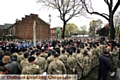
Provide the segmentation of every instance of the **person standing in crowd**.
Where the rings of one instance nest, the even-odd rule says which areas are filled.
[[[59,57],[59,58],[65,65],[66,67],[66,64],[68,56],[65,52],[64,48],[62,51],[62,53]]]
[[[31,56],[34,56],[36,59],[36,50],[32,50],[31,52]]]
[[[24,53],[28,52],[27,51],[27,49],[22,49],[22,54],[20,55],[18,55],[17,60],[19,64],[24,58]]]
[[[3,66],[8,70],[8,74],[18,74],[19,68],[18,67],[18,63],[15,61],[11,61],[10,56],[4,56],[2,60],[5,65]]]
[[[51,54],[47,59],[47,67],[48,67],[50,63],[54,60],[54,54],[56,53],[55,50],[54,51],[53,49]]]
[[[46,60],[48,56],[48,55],[45,51],[45,47],[42,47],[41,50],[42,51],[40,55],[40,56],[45,58]]]
[[[48,68],[48,74],[66,74],[66,69],[64,63],[60,60],[59,59],[59,54],[56,52],[54,55],[54,59],[55,57],[54,61],[51,62]]]
[[[111,59],[112,67],[112,68],[116,70],[119,57],[119,48],[116,46],[118,45],[114,46],[113,51],[111,53],[112,61]]]
[[[75,72],[77,64],[76,62],[78,61],[76,59],[73,55],[72,57],[73,51],[70,50],[69,53],[69,57],[67,59],[66,66],[67,70],[67,74],[75,74]]]
[[[29,62],[28,61],[29,56],[30,58],[29,52],[25,52],[27,53],[24,53],[24,58],[20,63],[20,70],[22,71],[23,68],[27,66]]]
[[[111,69],[110,61],[108,57],[109,56],[109,52],[105,51],[104,50],[103,55],[102,54],[99,58],[99,65],[98,78],[97,80],[102,80],[100,79],[104,80],[108,80],[108,71],[110,70],[112,73],[112,67]]]
[[[37,56],[35,62],[38,66],[39,64],[40,70],[40,74],[44,74],[42,73],[46,72],[47,64],[47,62],[45,58],[40,56],[40,51],[37,51],[36,54]]]
[[[89,59],[88,52],[85,50],[83,54],[84,58],[83,59],[83,64],[84,62],[83,67],[83,77],[86,77],[88,75],[89,71]]]
[[[22,69],[22,74],[40,74],[40,70],[39,65],[36,65],[35,63],[35,59],[37,59],[33,56],[31,56],[28,58],[28,62],[29,62],[27,66]]]
[[[77,53],[76,57],[77,63],[76,72],[79,80],[80,80],[82,76],[83,64],[83,57],[84,59],[82,52],[81,54],[80,49],[77,49],[77,51],[76,55]]]

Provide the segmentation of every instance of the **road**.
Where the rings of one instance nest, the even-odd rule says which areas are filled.
[[[91,71],[87,77],[81,80],[97,80],[98,72],[98,67],[96,67],[96,68],[91,70]],[[109,75],[108,80],[120,80],[120,60],[118,63],[118,67],[117,67],[115,76],[111,77],[109,72]]]

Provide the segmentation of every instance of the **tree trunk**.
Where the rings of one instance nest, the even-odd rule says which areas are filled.
[[[111,22],[110,20],[110,39],[113,40],[115,39],[115,27],[114,29],[113,18]]]
[[[64,39],[65,35],[65,27],[67,22],[63,21],[63,30],[62,35],[62,39]]]
[[[113,15],[112,8],[110,8],[110,15],[109,20],[110,32],[110,39],[113,40],[115,39],[115,31],[113,19]]]
[[[109,15],[109,20],[110,32],[110,39],[113,40],[115,39],[115,31],[113,19],[113,13],[112,9],[113,5],[113,0],[110,0],[109,13],[110,17]]]

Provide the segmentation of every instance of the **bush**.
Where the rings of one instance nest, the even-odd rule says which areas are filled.
[[[19,39],[19,37],[17,36],[0,36],[0,39],[7,40],[5,39],[11,40],[15,39]]]

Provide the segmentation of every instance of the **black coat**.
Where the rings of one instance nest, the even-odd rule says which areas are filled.
[[[112,73],[112,71],[109,58],[107,56],[103,55],[99,57],[99,69],[98,76],[98,80],[102,80],[101,79],[103,80],[107,80],[108,74],[109,69]]]
[[[108,72],[109,70],[112,71],[109,58],[107,56],[103,55],[99,57],[99,69],[101,69],[103,71]]]
[[[5,65],[2,61],[1,59],[0,61],[0,66],[4,66]]]

